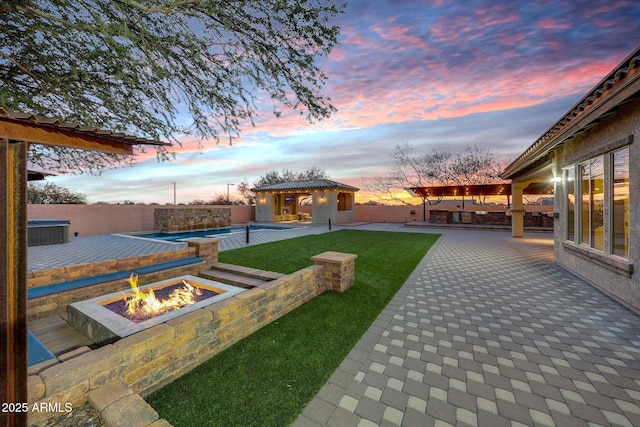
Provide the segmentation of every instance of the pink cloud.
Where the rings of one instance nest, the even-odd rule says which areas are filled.
[[[329,56],[329,60],[332,61],[342,61],[347,58],[347,54],[346,50],[340,47],[335,47],[332,51]]]
[[[535,28],[568,30],[563,21],[555,17],[525,22],[521,19],[519,10],[508,5],[473,9],[451,9],[440,15],[427,31],[410,25],[412,21],[397,15],[359,27],[354,24],[344,25],[341,34],[342,43],[335,48],[325,64],[325,71],[330,78],[323,93],[330,96],[339,111],[327,120],[311,125],[298,112],[284,111],[280,118],[273,117],[270,99],[259,100],[260,115],[255,118],[255,127],[243,126],[243,140],[233,144],[248,144],[263,137],[283,137],[313,133],[318,129],[329,130],[362,128],[383,124],[458,117],[474,113],[532,106],[564,97],[569,94],[583,92],[595,83],[616,64],[610,60],[586,64],[568,60],[559,54],[567,50],[567,41],[559,37],[528,40]],[[193,153],[201,151],[196,142],[189,139],[178,151],[182,153]]]
[[[549,30],[561,30],[571,28],[571,23],[562,22],[558,20],[552,18],[548,18],[538,22],[538,27],[542,29]]]
[[[523,42],[526,38],[528,34],[521,32],[517,33],[512,33],[500,35],[497,39],[500,43],[504,45],[511,46],[519,44]]]
[[[341,86],[331,86],[330,91],[339,111],[332,118],[316,125],[324,130],[354,128],[363,128],[384,124],[458,117],[475,113],[533,106],[560,98],[572,93],[580,94],[592,86],[616,64],[610,62],[584,64],[568,62],[561,66],[541,64],[517,67],[517,62],[509,64],[513,68],[502,71],[496,69],[495,73],[479,74],[452,71],[444,64],[434,61],[422,67],[401,69],[402,78],[392,73],[377,75],[378,81],[356,73],[350,77],[343,77]],[[288,113],[279,119],[262,115],[257,121],[255,132],[265,132],[272,136],[298,135],[314,131],[314,126],[307,124],[297,113]]]
[[[431,32],[437,36],[436,40],[446,43],[450,45],[462,42],[463,39],[469,40],[477,37],[485,30],[490,27],[498,26],[518,22],[520,18],[515,12],[507,11],[500,5],[490,7],[467,10],[463,13],[453,13],[440,16],[437,20],[430,28]]]
[[[621,1],[612,2],[608,4],[600,5],[590,8],[585,8],[584,13],[584,18],[589,19],[615,11],[634,3],[633,1],[625,1],[623,0]]]
[[[610,29],[615,28],[620,25],[620,14],[615,15],[613,13],[635,3],[632,1],[617,1],[608,4],[596,6],[591,8],[585,8],[585,9],[581,18],[586,21],[589,21],[595,27],[599,29]]]
[[[405,49],[415,47],[423,47],[425,44],[424,40],[417,36],[408,34],[412,27],[400,24],[396,24],[389,27],[375,26],[373,28],[380,36],[384,40],[396,41],[402,43],[402,49]]]
[[[477,9],[473,11],[473,18],[477,24],[477,28],[483,29],[492,26],[502,25],[521,21],[519,15],[514,12],[506,10],[504,6],[500,5],[496,5],[490,7]]]

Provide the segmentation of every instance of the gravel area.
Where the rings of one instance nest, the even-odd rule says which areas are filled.
[[[102,420],[98,411],[87,404],[84,405],[68,413],[65,413],[49,420],[45,426],[46,427],[106,427],[106,424]]]

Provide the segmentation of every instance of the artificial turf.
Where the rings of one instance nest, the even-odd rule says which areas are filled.
[[[302,237],[219,253],[219,261],[284,273],[290,273],[313,264],[310,257],[328,250],[357,254],[354,287],[342,294],[326,292],[232,346],[170,384],[148,396],[147,400],[158,413],[176,427],[197,425],[218,426],[285,426],[293,422],[330,376],[407,278],[439,236],[431,234],[343,230],[335,232]]]

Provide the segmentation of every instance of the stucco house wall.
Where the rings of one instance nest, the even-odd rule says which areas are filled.
[[[269,195],[260,195],[256,197],[255,214],[255,220],[258,222],[269,222],[273,221],[274,211],[273,201],[273,197]]]
[[[624,105],[613,114],[605,117],[596,125],[554,150],[554,176],[561,177],[564,168],[627,146],[629,150],[629,255],[628,259],[608,254],[606,248],[610,246],[611,232],[607,219],[612,214],[611,201],[605,199],[604,209],[605,223],[605,251],[595,250],[567,240],[567,183],[563,181],[556,185],[555,197],[556,209],[559,215],[554,228],[555,258],[560,264],[596,287],[634,309],[640,312],[640,142],[640,100],[636,99]],[[605,175],[608,170],[605,163]]]
[[[522,194],[527,185],[553,181],[555,189],[554,254],[557,262],[599,289],[640,313],[640,141],[640,46],[638,46],[507,167],[499,176],[504,179],[511,179],[513,204],[512,233],[513,237],[522,237]]]

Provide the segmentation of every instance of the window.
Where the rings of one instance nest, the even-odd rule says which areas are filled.
[[[604,252],[605,255],[615,255],[625,258],[629,258],[629,241],[630,237],[629,212],[630,207],[629,196],[630,177],[629,172],[629,148],[626,147],[591,159],[564,169],[563,173],[566,195],[566,239],[580,245],[585,245],[593,249]]]
[[[564,181],[567,187],[567,233],[566,237],[568,240],[575,241],[575,205],[576,201],[575,186],[575,170],[572,166],[571,168],[564,169]]]
[[[629,254],[629,238],[630,234],[629,223],[629,147],[612,153],[612,217],[612,253],[621,257],[628,258]]]
[[[603,157],[598,157],[589,161],[590,165],[590,242],[592,247],[599,250],[604,250],[604,162]]]
[[[604,250],[604,164],[603,157],[597,157],[579,165],[579,172],[581,176],[581,182],[580,203],[581,207],[580,224],[581,233],[579,242],[600,250]]]

